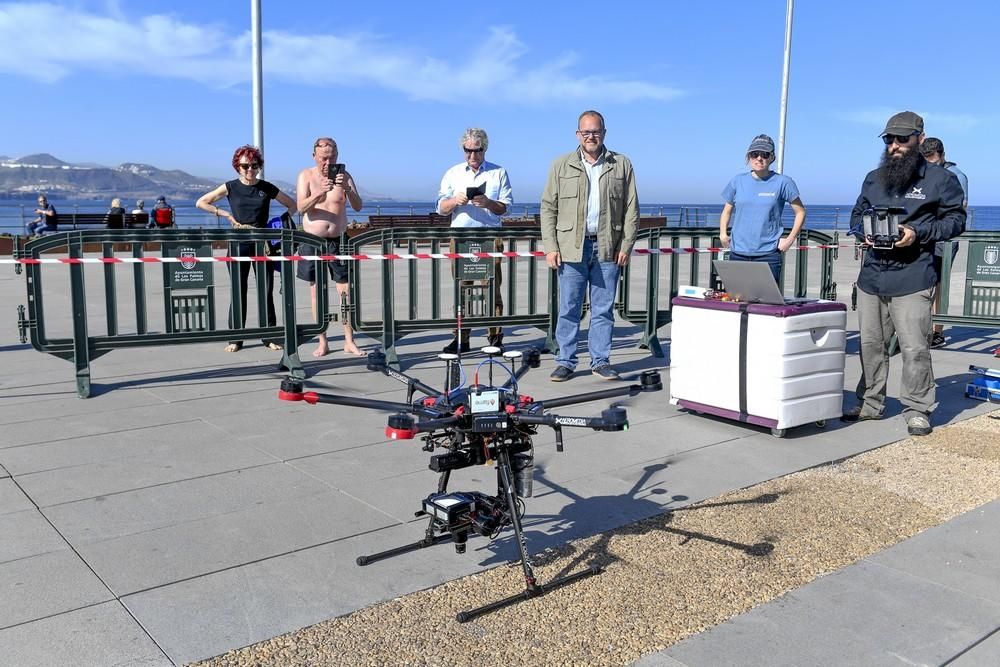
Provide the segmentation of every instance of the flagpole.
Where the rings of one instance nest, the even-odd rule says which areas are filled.
[[[776,172],[783,173],[785,138],[789,79],[791,51],[794,0],[787,0],[783,70],[778,143]]]
[[[253,144],[263,153],[264,148],[263,133],[262,67],[261,2],[260,0],[251,0],[252,46],[252,103],[253,125]],[[263,178],[263,168],[259,173],[259,177]]]

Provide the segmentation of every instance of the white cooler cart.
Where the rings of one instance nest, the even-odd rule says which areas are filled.
[[[773,436],[784,437],[786,429],[813,422],[822,427],[828,419],[839,418],[843,412],[843,398],[846,330],[846,306],[840,302],[814,301],[784,305],[750,304],[680,297],[672,300],[670,402],[696,412],[710,414],[770,428]]]

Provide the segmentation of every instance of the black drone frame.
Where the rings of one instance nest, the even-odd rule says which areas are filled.
[[[634,395],[663,388],[657,371],[646,371],[640,374],[638,383],[547,400],[536,400],[516,393],[517,380],[541,364],[539,350],[503,352],[503,358],[510,363],[510,380],[498,387],[493,386],[493,357],[501,353],[500,347],[482,348],[489,360],[489,378],[487,386],[476,383],[466,389],[456,388],[461,358],[457,355],[440,354],[447,364],[445,392],[441,392],[404,373],[389,368],[381,351],[368,354],[367,367],[407,385],[407,402],[393,402],[304,390],[302,380],[285,378],[278,395],[281,400],[334,404],[391,412],[385,434],[391,439],[410,439],[422,432],[425,452],[445,447],[450,452],[432,457],[430,468],[440,473],[436,493],[429,495],[415,516],[430,516],[423,540],[357,558],[359,566],[450,541],[454,543],[458,553],[464,553],[469,533],[495,538],[508,525],[512,526],[526,585],[524,592],[457,614],[459,623],[540,595],[602,571],[598,565],[563,576],[542,585],[537,582],[522,530],[521,517],[525,509],[520,497],[525,482],[516,476],[524,473],[514,465],[516,459],[533,450],[532,439],[540,425],[554,429],[556,451],[564,450],[562,427],[580,427],[603,431],[624,431],[629,425],[624,407],[609,407],[598,417],[558,416],[545,411],[568,405]],[[477,492],[446,493],[451,470],[495,460],[498,486],[496,497]],[[469,410],[467,403],[485,392],[507,397],[502,410],[484,416]],[[414,401],[415,391],[427,396]],[[529,490],[532,470],[527,468]]]

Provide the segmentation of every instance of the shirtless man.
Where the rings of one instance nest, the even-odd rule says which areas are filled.
[[[297,180],[297,202],[299,211],[303,214],[303,227],[306,232],[332,240],[331,254],[339,254],[339,240],[347,226],[346,202],[356,211],[360,211],[363,203],[352,178],[346,171],[341,171],[332,182],[328,177],[328,165],[336,164],[338,156],[337,144],[332,138],[321,137],[314,142],[313,155],[315,166],[301,170]],[[348,293],[348,269],[344,261],[327,262],[338,293],[345,300]],[[299,278],[310,282],[311,288],[313,316],[318,319],[316,291],[316,262],[299,262],[297,272]],[[355,343],[349,321],[344,318],[344,352],[362,357],[363,353]],[[319,345],[313,353],[313,357],[322,357],[330,353],[326,331],[319,334]],[[320,255],[318,248],[304,243],[297,252],[301,255]]]

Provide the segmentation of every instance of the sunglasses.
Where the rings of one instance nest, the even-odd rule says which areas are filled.
[[[748,154],[751,159],[762,159],[767,160],[771,158],[772,154],[771,152],[753,151]]]
[[[256,169],[254,170],[260,169],[260,164],[256,162],[252,162],[250,163],[239,163],[238,167],[242,170]]]
[[[463,147],[463,151],[467,154],[472,154],[484,152],[486,149],[481,147],[479,148],[474,148],[470,149],[470,148]]]
[[[599,137],[603,134],[604,130],[578,130],[577,133],[584,137]]]
[[[906,135],[901,135],[887,134],[882,137],[884,144],[888,146],[895,142],[901,145],[909,143],[911,137],[915,136],[916,132]]]

